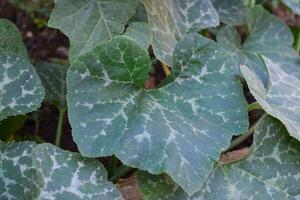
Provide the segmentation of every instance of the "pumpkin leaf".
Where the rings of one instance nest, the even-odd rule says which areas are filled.
[[[42,144],[38,145],[32,142],[21,142],[10,144],[0,143],[0,174],[2,178],[0,180],[0,197],[6,199],[53,199],[62,200],[71,198],[75,200],[80,199],[97,199],[118,200],[122,199],[121,195],[113,185],[107,181],[107,174],[104,168],[100,162],[94,159],[89,159],[81,157],[79,153],[73,153],[62,150],[50,144]]]
[[[153,198],[164,200],[184,200],[235,199],[272,199],[276,200],[287,199],[298,199],[300,195],[299,172],[300,169],[299,164],[300,160],[299,156],[300,150],[300,145],[298,141],[288,135],[288,133],[284,126],[276,119],[266,115],[255,128],[255,136],[250,155],[245,160],[229,165],[217,165],[211,172],[209,177],[203,185],[201,191],[190,197],[186,194],[176,185],[171,183],[169,178],[163,175],[158,176],[142,173],[140,175],[140,183],[142,191],[146,194],[145,200],[149,200]]]
[[[124,35],[125,35],[132,38],[132,39],[136,40],[136,42],[140,44],[143,48],[148,49],[153,39],[152,30],[151,32],[150,28],[147,23],[141,22],[135,22],[130,24],[129,24]]]
[[[60,29],[64,34],[68,36],[71,44],[70,53],[70,61],[72,62],[79,56],[89,51],[103,41],[111,38],[124,32],[126,22],[135,14],[135,9],[137,5],[137,0],[124,0],[120,1],[116,0],[83,0],[79,1],[67,0],[55,0],[55,6],[51,14],[48,24],[51,27]]]
[[[181,39],[183,39],[186,34],[199,31],[200,30],[209,27],[214,27],[219,25],[219,18],[217,13],[210,0],[188,0],[184,1],[178,0],[141,0],[147,10],[149,23],[153,32],[154,38],[152,45],[155,54],[158,59],[169,66],[173,66],[173,52],[177,43]]]
[[[66,81],[67,67],[59,64],[42,62],[43,63],[38,63],[35,67],[44,87],[46,91],[46,96],[45,100],[53,103],[60,109],[64,109],[67,107],[66,102]]]
[[[220,19],[221,22],[232,25],[241,25],[245,24],[246,20],[247,6],[247,0],[211,0],[213,4],[219,15]]]
[[[283,2],[284,3],[294,12],[299,15],[300,15],[300,0],[282,0]]]
[[[174,55],[174,71],[178,71],[174,81],[162,87],[151,90],[144,89],[144,83],[147,78],[147,74],[150,69],[151,62],[147,51],[139,46],[136,42],[125,36],[117,37],[98,46],[92,51],[81,57],[70,67],[67,77],[69,117],[73,131],[73,137],[83,155],[91,157],[106,156],[114,154],[125,164],[155,173],[166,172],[190,194],[199,190],[213,164],[219,157],[221,151],[227,148],[233,135],[245,132],[248,127],[247,105],[244,98],[241,84],[235,76],[234,71],[235,67],[226,61],[230,58],[226,51],[216,43],[196,34],[192,34],[179,43]]]

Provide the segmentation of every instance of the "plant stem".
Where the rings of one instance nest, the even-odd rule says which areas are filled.
[[[35,124],[35,136],[37,136],[39,132],[40,120],[40,115],[39,110],[37,111],[36,112],[34,116]]]
[[[58,124],[57,128],[56,135],[55,145],[59,147],[60,147],[62,132],[63,128],[64,118],[66,111],[66,109],[59,109],[59,117]]]
[[[254,103],[248,105],[248,112],[250,112],[254,110],[261,110],[262,108],[258,102],[254,102]]]
[[[256,0],[250,0],[250,8],[254,7],[256,3]]]
[[[300,29],[298,29],[298,34],[296,39],[295,48],[298,53],[300,52]]]
[[[133,168],[123,165],[121,166],[115,170],[116,172],[113,176],[109,178],[109,181],[114,182],[115,182],[120,178],[126,175],[134,170]]]
[[[108,176],[111,177],[115,174],[118,163],[118,159],[114,156],[112,156],[110,162],[108,170]]]

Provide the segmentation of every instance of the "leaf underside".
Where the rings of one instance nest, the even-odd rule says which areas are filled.
[[[59,200],[72,199],[96,199],[119,200],[123,199],[112,183],[106,182],[107,176],[105,169],[98,160],[82,158],[79,154],[67,152],[49,144],[45,144],[37,145],[32,142],[21,142],[23,143],[5,144],[0,142],[0,177],[0,199],[55,199]]]
[[[240,200],[253,199],[272,199],[276,200],[287,199],[299,199],[300,195],[299,173],[300,169],[299,165],[300,163],[300,145],[298,141],[289,136],[284,126],[276,119],[266,115],[259,123],[255,129],[255,134],[254,143],[252,147],[251,154],[244,160],[234,164],[228,165],[218,166],[212,170],[210,176],[203,185],[201,190],[196,194],[190,197],[186,194],[167,177],[163,175],[157,176],[150,175],[144,172],[139,174],[139,180],[141,188],[144,194],[145,200],[157,199],[166,200],[193,200],[236,199]]]

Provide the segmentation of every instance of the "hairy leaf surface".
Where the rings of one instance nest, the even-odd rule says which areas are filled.
[[[70,0],[55,0],[55,6],[48,23],[50,27],[57,28],[69,37],[71,45],[70,52],[70,59],[72,63],[78,56],[87,52],[103,41],[111,38],[116,35],[120,35],[124,31],[126,22],[135,14],[135,9],[137,4],[137,0],[82,0],[78,1]]]
[[[211,170],[214,161],[218,159],[221,151],[227,148],[233,134],[239,134],[245,132],[248,126],[248,119],[241,85],[234,74],[235,67],[225,60],[230,60],[228,55],[218,44],[194,33],[178,44],[175,51],[174,64],[175,81],[160,88],[146,91],[143,86],[151,64],[148,52],[140,47],[136,42],[125,36],[115,38],[102,44],[89,53],[83,56],[71,66],[67,77],[69,116],[73,131],[73,137],[83,155],[94,157],[114,154],[126,164],[156,173],[166,172],[190,194],[199,190],[202,183],[207,177],[207,172]]]
[[[0,195],[1,199],[54,199],[58,200],[73,199],[97,199],[118,200],[122,199],[121,195],[111,183],[107,182],[107,175],[105,169],[99,161],[92,159],[87,159],[80,156],[80,154],[64,151],[50,144],[44,144],[38,145],[31,142],[21,142],[23,143],[5,144],[0,142]]]
[[[211,172],[210,176],[203,185],[201,190],[196,194],[190,197],[186,194],[177,186],[171,182],[169,178],[163,175],[157,176],[150,175],[145,173],[141,173],[140,178],[141,189],[145,194],[145,200],[157,199],[166,200],[191,200],[240,199],[272,199],[276,200],[287,199],[299,199],[300,195],[299,173],[300,169],[299,165],[300,161],[300,145],[298,141],[289,136],[284,126],[276,119],[266,115],[259,123],[255,129],[255,136],[254,143],[252,147],[251,154],[244,160],[234,164],[217,166]]]
[[[148,14],[148,19],[154,35],[154,39],[152,44],[154,52],[157,58],[164,63],[170,65],[168,66],[173,66],[173,52],[178,40],[182,39],[187,33],[196,32],[204,28],[210,27],[214,27],[219,25],[219,18],[217,13],[210,0],[186,0],[184,1],[180,0],[142,0]]]
[[[66,81],[67,67],[59,64],[42,62],[42,63],[37,64],[35,68],[36,68],[38,74],[46,91],[46,99],[44,100],[54,103],[59,109],[63,109],[67,107],[66,102],[66,93],[67,95],[66,86]]]

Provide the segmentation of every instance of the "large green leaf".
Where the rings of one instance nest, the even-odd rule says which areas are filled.
[[[241,45],[241,40],[236,30],[230,26],[223,28],[217,35],[218,42],[230,52],[232,56],[232,60],[236,62],[238,69],[240,65],[246,65],[255,71],[265,86],[267,88],[268,80],[268,74],[265,65],[258,54],[262,54],[271,58],[272,60],[284,63],[289,63],[290,59],[294,60],[298,55],[292,47],[293,41],[293,36],[288,27],[282,20],[264,10],[264,8],[260,6],[256,6],[249,10],[247,17],[247,24],[249,31],[249,35],[243,45]]]
[[[1,19],[0,17],[0,36],[1,34],[0,43],[0,53],[16,53],[14,54],[25,56],[23,57],[28,57],[28,54],[25,46],[23,42],[21,34],[18,29],[13,23],[6,19]]]
[[[126,22],[135,14],[135,9],[137,4],[137,0],[82,0],[78,1],[70,0],[55,0],[55,7],[52,12],[48,23],[50,27],[57,28],[69,37],[71,45],[70,52],[70,60],[73,61],[79,56],[87,52],[106,39],[111,39],[113,36],[118,35],[124,32]]]
[[[173,66],[172,60],[173,54],[174,49],[178,40],[182,39],[187,33],[196,32],[204,28],[217,26],[219,23],[219,17],[210,0],[184,0],[186,1],[178,0],[142,0],[148,14],[148,19],[154,35],[154,39],[152,44],[154,52],[157,58],[170,66]]]
[[[46,91],[46,98],[45,100],[55,104],[59,109],[63,109],[66,108],[66,93],[67,95],[66,86],[66,81],[67,67],[59,64],[42,62],[42,63],[37,64],[35,68],[36,68],[38,74]]]
[[[22,143],[6,144],[0,142],[0,195],[1,199],[54,199],[58,200],[73,199],[94,199],[117,200],[123,199],[112,183],[107,182],[107,175],[105,169],[100,162],[94,159],[87,159],[80,156],[80,154],[64,151],[50,144],[46,144],[36,145],[35,143],[23,142]]]
[[[300,0],[282,0],[292,11],[299,15],[300,15]]]
[[[130,24],[129,24],[124,35],[125,35],[132,38],[132,39],[137,40],[135,41],[141,45],[141,47],[148,49],[153,39],[152,31],[151,30],[147,23],[143,22],[134,22]]]
[[[238,25],[245,24],[246,20],[247,6],[247,4],[246,4],[248,0],[211,0],[218,13],[220,17],[220,21],[224,23],[234,25]]]
[[[219,157],[221,151],[227,148],[233,134],[243,133],[248,127],[248,120],[245,102],[241,85],[234,74],[235,67],[228,62],[229,56],[218,44],[194,33],[178,44],[174,57],[174,71],[177,75],[175,81],[160,88],[146,91],[143,86],[151,64],[147,50],[140,47],[136,42],[125,36],[117,37],[102,44],[89,53],[81,57],[70,67],[67,77],[69,117],[73,131],[73,137],[83,155],[94,157],[115,154],[121,161],[130,166],[137,167],[155,173],[166,172],[190,194],[199,190],[213,164]]]
[[[27,53],[22,40],[20,33],[17,29],[14,24],[6,20],[0,20],[0,33],[3,34],[0,38],[0,121],[4,119],[9,116],[13,116],[20,115],[33,111],[39,108],[42,101],[45,95],[44,90],[42,86],[38,76],[30,62],[27,59]]]
[[[143,173],[141,174],[140,183],[142,191],[145,193],[145,200],[159,199],[164,200],[211,200],[236,199],[240,200],[245,199],[271,199],[275,200],[290,199],[299,199],[300,195],[300,182],[299,178],[300,168],[300,145],[298,141],[289,136],[284,126],[277,120],[269,116],[265,116],[259,123],[255,129],[255,134],[254,143],[252,147],[250,155],[246,159],[234,164],[228,165],[217,165],[203,185],[201,191],[191,197],[186,194],[177,186],[171,182],[169,178],[163,175],[159,176],[155,176]]]
[[[288,63],[276,62],[269,58],[263,56],[269,75],[269,79],[268,88],[266,89],[255,72],[245,66],[241,66],[241,70],[248,84],[249,89],[252,94],[263,108],[267,112],[271,115],[281,120],[288,130],[291,135],[299,140],[300,140],[300,73],[300,57],[293,62],[291,61]]]

